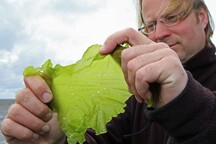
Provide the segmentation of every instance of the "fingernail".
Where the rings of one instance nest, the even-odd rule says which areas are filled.
[[[35,133],[33,133],[32,138],[34,140],[39,138],[39,135]]]
[[[45,121],[51,120],[50,119],[52,116],[52,112],[50,110],[50,112],[46,114],[43,118],[44,122]]]
[[[48,124],[46,124],[42,127],[41,134],[43,134],[49,131],[49,128]]]
[[[51,94],[47,92],[45,92],[42,96],[44,102],[46,103],[50,102],[50,101],[52,98]]]

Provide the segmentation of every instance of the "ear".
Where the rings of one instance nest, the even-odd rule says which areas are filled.
[[[204,30],[209,22],[208,18],[208,14],[206,10],[202,8],[198,11],[198,17],[199,21],[203,28]]]

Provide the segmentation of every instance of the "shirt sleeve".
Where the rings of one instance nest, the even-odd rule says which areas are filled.
[[[173,137],[178,143],[190,143],[202,144],[206,143],[207,144],[211,144],[216,143],[216,137],[215,139],[216,133],[216,96],[215,91],[211,91],[203,86],[193,78],[191,74],[188,71],[188,82],[185,88],[181,94],[176,98],[172,101],[166,105],[158,109],[154,110],[147,110],[149,115],[148,115],[150,119],[157,123],[167,131],[169,135]]]

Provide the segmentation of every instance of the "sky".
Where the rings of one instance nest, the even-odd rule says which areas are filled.
[[[0,80],[0,99],[10,98],[11,99],[15,98],[16,92],[24,87],[22,73],[25,68],[30,65],[37,67],[44,63],[47,59],[51,59],[54,65],[56,64],[67,65],[74,63],[80,59],[87,48],[94,44],[103,44],[103,43],[107,37],[117,31],[130,27],[137,29],[136,21],[135,8],[133,0],[1,0],[0,3]],[[210,0],[205,0],[214,19],[216,22],[216,1]],[[213,40],[216,44],[216,36],[214,35]]]

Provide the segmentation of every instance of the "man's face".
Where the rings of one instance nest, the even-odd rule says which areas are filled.
[[[208,22],[208,18],[207,13],[203,10],[198,11],[200,12],[195,12],[195,10],[192,10],[184,20],[180,21],[175,25],[173,26],[168,26],[158,21],[156,27],[156,29],[154,33],[148,35],[148,37],[152,40],[156,42],[163,42],[169,45],[171,49],[172,49],[177,53],[179,57],[182,62],[183,63],[189,59],[197,53],[203,48],[204,48],[206,39],[205,32],[204,30]],[[169,3],[169,0],[143,0],[142,3],[143,12],[143,17],[144,21],[155,21],[164,17],[159,13],[165,9],[166,9]],[[186,10],[186,6],[182,6],[179,10],[177,10],[173,13],[178,13],[182,11]]]

